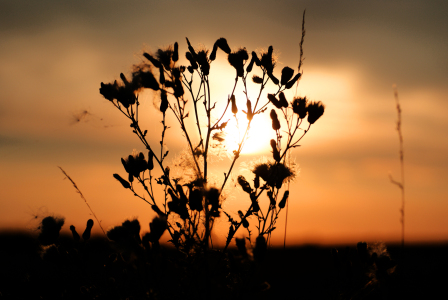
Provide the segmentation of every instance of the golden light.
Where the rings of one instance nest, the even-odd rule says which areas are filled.
[[[268,114],[266,113],[255,115],[251,123],[248,133],[245,138],[241,154],[257,154],[270,151],[270,145],[269,143],[270,139],[275,138],[275,132],[271,126],[271,121]],[[247,116],[240,108],[236,116],[229,113],[230,119],[225,129],[226,136],[225,145],[227,149],[230,153],[237,149],[245,134],[248,124]]]

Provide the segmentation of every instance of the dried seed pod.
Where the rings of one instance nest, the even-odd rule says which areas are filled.
[[[298,116],[298,118],[302,119],[306,117],[307,113],[307,101],[306,97],[302,98],[294,98],[294,99],[292,103],[293,112],[297,114]]]
[[[292,77],[294,73],[294,70],[289,67],[284,67],[282,70],[281,81],[281,85],[286,85],[288,82]]]
[[[284,194],[280,202],[279,203],[279,208],[281,208],[281,209],[285,207],[286,202],[289,196],[289,190],[286,190],[284,193]]]
[[[249,73],[251,72],[253,67],[254,61],[254,59],[252,58],[249,64],[246,69],[246,72]]]
[[[140,70],[140,71],[134,73],[133,76],[134,76],[133,81],[138,81],[141,86],[145,88],[149,88],[156,91],[160,89],[159,83],[157,81],[152,73],[153,72],[148,71],[144,72]]]
[[[301,73],[297,73],[299,74],[296,74],[292,80],[288,82],[285,86],[286,89],[290,89],[297,81],[301,76]]]
[[[236,105],[236,100],[234,95],[232,94],[230,99],[232,104],[232,113],[235,114],[238,112],[238,109]]]
[[[210,61],[214,61],[216,58],[217,47],[216,43],[215,43],[211,53],[209,57]]]
[[[271,45],[268,49],[268,52],[262,55],[262,57],[260,61],[261,66],[263,66],[267,72],[268,74],[273,72],[274,66],[272,59],[273,48]]]
[[[280,154],[277,148],[276,141],[273,139],[271,139],[270,144],[273,151],[273,155],[274,161],[275,159],[278,163],[281,159]]]
[[[194,69],[198,69],[198,65],[195,58],[193,56],[190,52],[186,52],[185,57],[186,55],[186,57],[189,61],[191,65],[191,68]]]
[[[251,188],[249,183],[247,181],[244,176],[240,175],[239,175],[237,179],[238,183],[242,188],[245,192],[250,194],[252,192],[252,188]]]
[[[234,67],[237,72],[237,76],[240,77],[244,76],[244,61],[243,56],[244,58],[244,52],[240,52],[241,50],[240,48],[240,50],[234,53],[230,53],[228,56],[228,62]],[[246,55],[247,57],[247,53],[246,51]]]
[[[279,130],[281,126],[280,125],[280,121],[279,123],[278,117],[274,109],[272,109],[270,113],[270,115],[272,122],[272,128],[275,130]]]
[[[159,82],[160,84],[164,84],[165,82],[164,69],[162,65],[159,69]]]
[[[226,39],[224,38],[219,38],[215,43],[221,50],[228,54],[232,51],[231,50],[228,44]]]
[[[257,174],[254,179],[254,186],[257,190],[259,188],[260,184],[260,178]]]
[[[72,225],[71,224],[70,229],[72,233],[73,238],[77,243],[80,239],[80,237],[76,230],[74,225]]]
[[[161,90],[161,98],[160,111],[165,114],[166,111],[168,107],[169,103],[167,98],[167,94],[165,90]]]
[[[151,171],[154,167],[153,160],[154,153],[151,151],[149,151],[148,154],[147,168]]]
[[[144,52],[146,53],[143,53],[143,56],[149,60],[154,66],[154,67],[159,68],[162,66],[160,62],[158,60],[148,53]]]
[[[269,77],[275,85],[278,85],[279,84],[279,80],[274,76],[272,72],[269,72],[267,73]]]
[[[149,238],[152,243],[158,243],[159,240],[165,231],[167,227],[167,223],[166,218],[162,217],[155,217],[149,225],[150,229],[150,238]]]
[[[245,218],[244,218],[240,221],[242,221],[242,224],[244,228],[248,228],[249,226],[248,220]]]
[[[314,124],[317,119],[318,119],[323,115],[325,107],[320,101],[317,102],[312,102],[307,105],[308,117],[308,121],[310,124]]]
[[[254,63],[258,66],[262,65],[261,64],[261,63],[257,55],[253,50],[252,52],[252,58],[254,61]]]
[[[196,57],[196,53],[194,49],[191,45],[187,37],[186,39],[188,46],[188,48],[193,57]]]
[[[52,216],[48,216],[44,218],[43,218],[41,222],[39,227],[40,231],[38,238],[39,241],[43,246],[47,246],[56,243],[61,229],[64,224],[65,220],[64,218],[57,218]]]
[[[289,107],[288,106],[288,101],[287,101],[285,96],[283,92],[282,91],[279,95],[279,101],[281,106],[285,108]]]
[[[260,77],[256,75],[255,74],[252,78],[253,82],[257,84],[261,84],[263,83],[263,79]]]
[[[91,234],[91,230],[94,224],[94,221],[91,219],[90,218],[87,222],[86,228],[82,235],[83,240],[86,241],[89,239],[90,239]]]
[[[188,201],[186,196],[181,185],[177,184],[176,187],[176,189],[180,197],[180,201],[186,204]]]
[[[247,109],[247,118],[250,122],[253,118],[253,113],[251,105],[251,101],[248,99],[246,103]]]
[[[103,84],[105,83],[101,82],[100,94],[103,95],[104,98],[110,101],[112,101],[115,99],[117,99],[118,91],[118,85],[116,81],[113,83]]]
[[[203,196],[202,191],[199,189],[191,189],[189,195],[189,199],[188,203],[191,210],[195,210],[199,212],[203,210],[203,203],[202,205]]]
[[[178,54],[178,44],[176,41],[174,44],[174,48],[173,52],[172,59],[174,62],[177,62],[179,57]]]
[[[267,96],[269,101],[277,108],[281,108],[282,107],[279,100],[277,100],[274,94],[268,94]]]
[[[124,179],[118,174],[113,174],[113,177],[119,181],[122,185],[124,188],[129,189],[131,187],[129,182]]]
[[[209,75],[210,65],[207,58],[207,51],[203,50],[199,51],[196,57],[197,63],[200,65],[202,73],[205,75]]]
[[[260,209],[259,205],[257,201],[253,201],[252,204],[252,208],[253,212],[258,212]]]

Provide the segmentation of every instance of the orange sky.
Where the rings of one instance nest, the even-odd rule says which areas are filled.
[[[396,115],[392,84],[397,83],[403,114],[403,129],[405,152],[406,208],[406,240],[411,241],[448,241],[448,145],[446,137],[448,132],[448,66],[446,56],[448,45],[447,2],[438,1],[375,1],[368,4],[358,1],[181,1],[107,1],[62,3],[48,0],[32,4],[27,1],[3,1],[0,5],[0,149],[0,228],[36,228],[33,215],[53,214],[65,216],[67,223],[82,229],[90,216],[88,209],[56,166],[61,166],[75,180],[105,228],[118,224],[127,218],[138,217],[145,232],[154,214],[147,205],[133,196],[112,177],[113,173],[125,174],[119,159],[143,147],[132,134],[128,123],[113,106],[98,93],[100,83],[117,79],[120,72],[129,72],[131,65],[140,62],[142,50],[153,51],[177,41],[183,54],[186,50],[185,36],[197,47],[201,43],[210,49],[217,38],[226,37],[232,50],[244,45],[250,51],[272,45],[279,56],[278,75],[283,66],[297,67],[302,11],[307,8],[304,73],[297,94],[325,102],[326,111],[293,154],[301,172],[291,186],[287,240],[287,244],[356,242],[360,240],[399,241],[401,232],[399,220],[400,190],[389,182],[389,173],[399,178],[398,139],[395,129]],[[147,127],[156,129],[153,144],[157,144],[160,115],[153,106],[151,94],[145,94],[142,99],[148,118]],[[174,159],[185,146],[177,144],[180,134],[174,119],[168,118],[171,126],[167,143],[170,150],[169,159]],[[233,189],[223,207],[234,213],[248,205],[240,189]],[[227,64],[222,53],[212,65],[212,77],[233,77],[233,68]],[[220,79],[213,87],[217,101],[225,100],[230,85]],[[245,172],[244,165],[261,156],[272,156],[267,149],[263,154],[242,156],[236,168],[237,173]],[[224,219],[217,226],[214,239],[218,243],[224,240],[226,223]],[[283,243],[284,215],[273,237],[275,243]],[[216,174],[222,174],[231,160],[225,159],[216,163]],[[89,114],[79,122],[75,120],[84,110]]]

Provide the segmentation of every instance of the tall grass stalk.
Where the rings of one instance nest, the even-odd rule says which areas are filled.
[[[66,177],[66,178],[70,180],[76,190],[76,191],[84,201],[91,213],[94,217],[98,223],[98,224],[106,237],[107,239],[107,237],[106,233],[101,224],[101,223],[94,212],[93,211],[91,207],[76,184],[71,178],[62,168],[58,166],[59,168],[63,173]]]
[[[400,211],[401,217],[400,221],[402,225],[402,246],[404,249],[405,215],[405,201],[404,166],[404,156],[403,145],[402,124],[402,120],[401,116],[402,110],[399,102],[398,93],[396,85],[393,86],[394,92],[394,98],[395,98],[397,114],[396,129],[398,133],[399,141],[399,155],[400,163],[401,177],[400,181],[395,181],[391,175],[390,176],[391,182],[399,187],[401,191],[401,199],[402,205]]]

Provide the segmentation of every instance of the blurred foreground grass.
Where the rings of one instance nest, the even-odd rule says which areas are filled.
[[[372,275],[372,263],[364,263],[357,245],[337,246],[305,246],[290,248],[268,248],[263,264],[249,263],[234,263],[243,261],[237,249],[232,247],[225,256],[221,251],[211,252],[208,258],[210,269],[217,274],[208,274],[211,279],[208,292],[216,299],[224,299],[231,296],[235,299],[249,298],[264,299],[297,299],[429,299],[448,295],[445,285],[448,278],[446,271],[448,267],[448,244],[435,244],[407,245],[404,250],[398,245],[387,245],[388,263],[394,267],[381,274]],[[192,265],[201,265],[197,261],[190,264],[184,263],[176,250],[163,246],[142,265],[136,257],[121,255],[122,251],[103,238],[93,237],[85,243],[76,245],[71,236],[60,236],[60,247],[51,250],[51,246],[44,251],[35,237],[23,232],[2,232],[0,236],[0,299],[108,299],[171,299],[181,296],[204,295],[205,291],[196,290],[202,286],[193,280],[203,275],[203,270]],[[230,274],[218,274],[222,270]],[[376,264],[380,266],[379,259]]]

